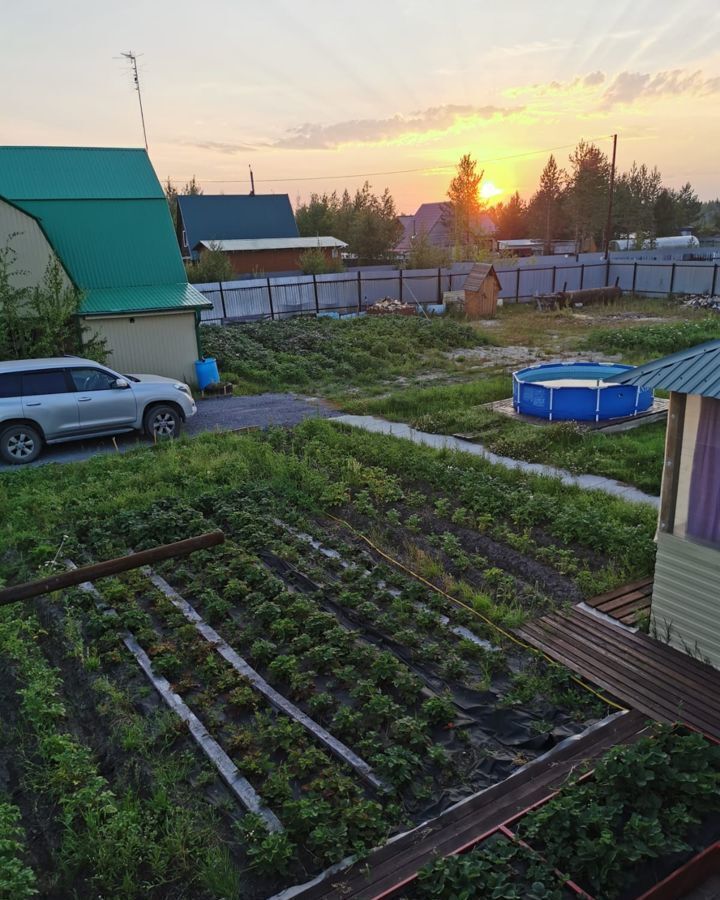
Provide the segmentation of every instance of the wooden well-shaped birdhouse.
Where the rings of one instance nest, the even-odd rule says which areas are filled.
[[[464,311],[467,318],[472,320],[494,316],[496,312],[498,295],[501,285],[493,266],[486,263],[476,263],[467,276],[464,286]]]

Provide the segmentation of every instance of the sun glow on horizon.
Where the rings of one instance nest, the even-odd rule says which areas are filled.
[[[498,187],[491,181],[484,181],[480,189],[480,197],[484,200],[490,200],[505,192],[503,189]]]

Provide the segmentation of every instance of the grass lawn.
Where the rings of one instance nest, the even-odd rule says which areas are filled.
[[[526,303],[501,307],[495,320],[469,324],[446,318],[365,318],[349,320],[298,319],[203,329],[204,351],[217,357],[224,376],[235,382],[239,391],[290,390],[323,395],[347,412],[377,415],[432,432],[472,434],[492,451],[515,458],[557,466],[578,473],[598,474],[625,482],[657,496],[660,490],[664,436],[663,424],[648,425],[620,435],[596,434],[563,424],[539,428],[491,412],[482,405],[511,395],[511,370],[551,357],[612,358],[637,363],[720,335],[720,319],[671,301],[629,298],[607,307],[591,307],[578,311],[539,312]]]
[[[239,391],[294,390],[323,395],[347,412],[377,415],[431,432],[472,434],[493,452],[516,458],[613,478],[655,495],[659,494],[665,431],[662,424],[647,425],[620,435],[601,435],[563,424],[539,428],[482,409],[482,405],[511,395],[510,371],[541,359],[557,357],[610,358],[636,363],[720,336],[720,317],[689,309],[674,301],[627,297],[612,306],[539,313],[531,304],[509,304],[501,308],[495,320],[466,324],[450,319],[364,318],[345,321],[302,319],[203,329],[205,351],[217,356],[224,375],[237,383]]]
[[[631,484],[648,493],[658,496],[660,489],[665,432],[665,422],[644,425],[621,434],[602,434],[584,430],[570,423],[537,426],[518,421],[483,407],[488,402],[508,397],[512,392],[510,376],[497,375],[470,383],[423,388],[412,387],[377,398],[352,399],[342,404],[348,412],[363,415],[375,415],[392,420],[405,422],[420,430],[440,434],[470,434],[491,451],[512,458],[553,465],[573,472],[601,475]]]
[[[720,316],[684,306],[676,300],[626,297],[609,306],[591,306],[582,309],[539,312],[530,304],[508,304],[499,310],[495,323],[488,330],[499,344],[527,346],[551,354],[584,351],[592,351],[604,354],[620,355],[624,361],[634,364],[720,336]]]
[[[362,389],[363,393],[377,392],[390,383],[402,383],[414,377],[438,376],[448,379],[462,377],[468,366],[448,356],[449,351],[490,345],[493,339],[481,330],[449,318],[368,317],[344,320],[303,318],[219,327],[204,327],[201,332],[203,352],[217,358],[223,377],[236,383],[239,393],[255,393],[265,391],[299,391],[333,397]]]

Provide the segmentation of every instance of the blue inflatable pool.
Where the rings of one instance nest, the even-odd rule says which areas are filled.
[[[513,372],[513,403],[515,410],[519,413],[555,421],[598,421],[635,415],[648,409],[653,404],[653,392],[647,389],[613,383],[613,376],[629,371],[633,366],[590,362],[570,362],[564,363],[541,364]]]

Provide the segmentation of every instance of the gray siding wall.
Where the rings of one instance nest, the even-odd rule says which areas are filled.
[[[720,669],[720,550],[694,543],[676,535],[659,533],[652,605],[652,617],[658,636],[664,639],[668,627],[671,627],[670,643],[679,649],[702,657]]]

